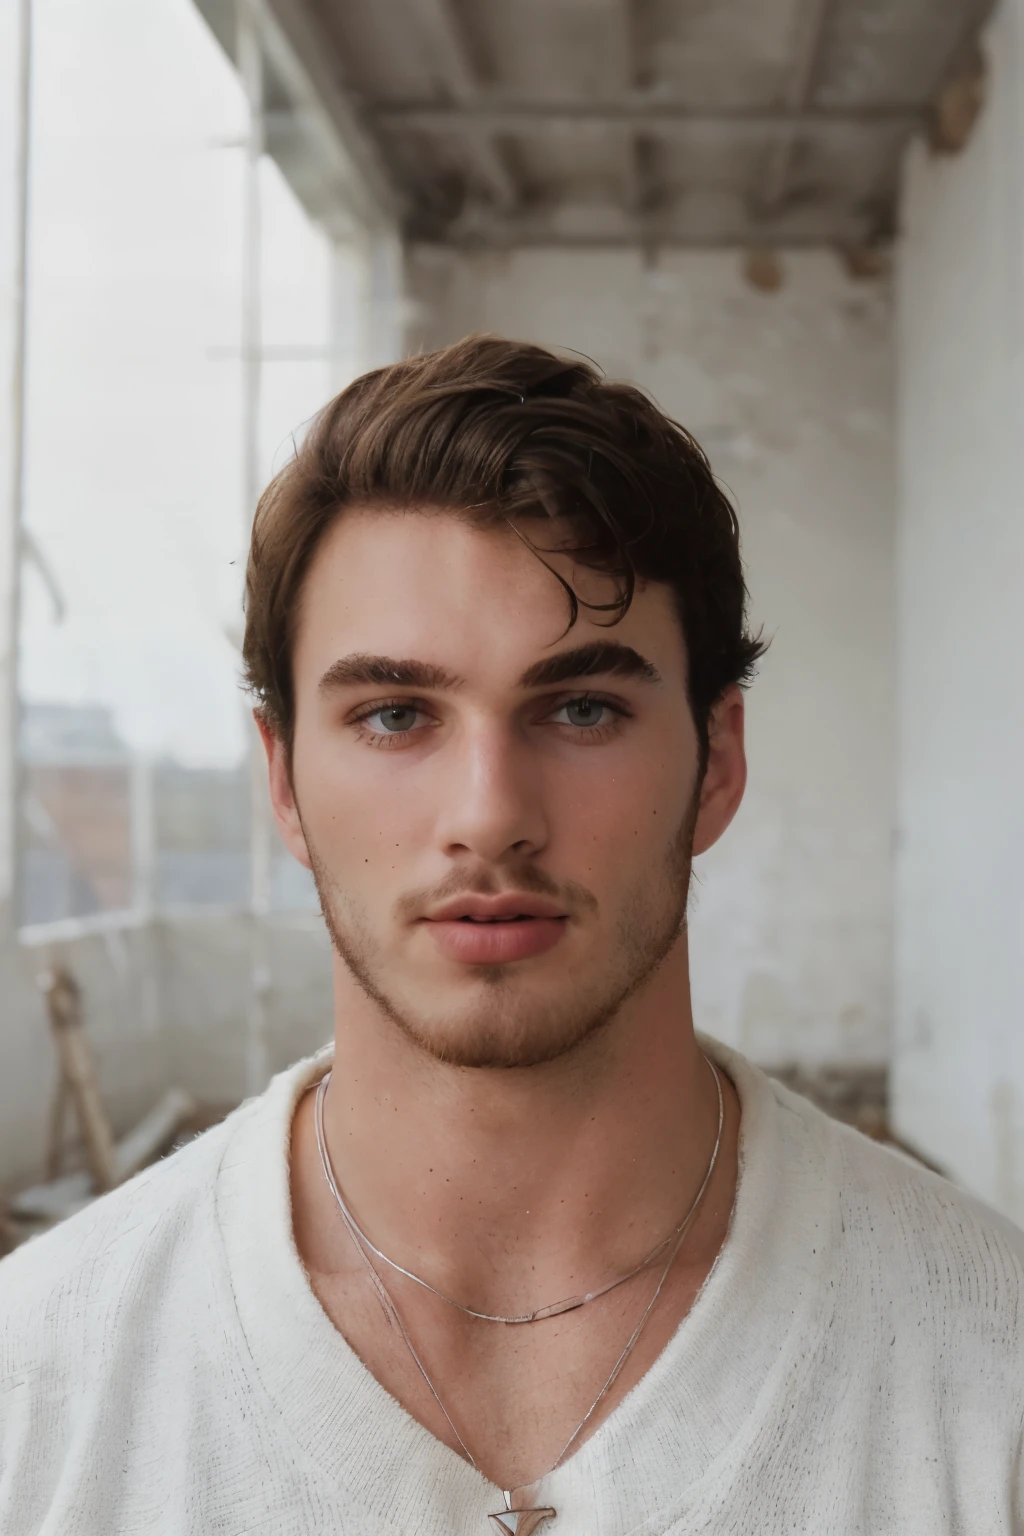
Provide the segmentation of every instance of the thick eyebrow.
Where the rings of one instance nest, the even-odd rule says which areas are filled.
[[[436,665],[412,659],[395,659],[391,657],[356,653],[337,660],[323,673],[317,688],[322,693],[338,688],[355,685],[373,685],[420,688],[430,690],[451,690],[460,686],[463,680]]]
[[[545,686],[598,675],[634,678],[656,684],[663,681],[656,667],[633,648],[620,643],[607,641],[590,643],[557,654],[533,665],[520,678],[519,686],[527,688]]]

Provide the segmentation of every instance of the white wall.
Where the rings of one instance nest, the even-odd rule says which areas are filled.
[[[749,699],[750,789],[737,823],[720,846],[698,864],[702,887],[692,928],[698,1024],[770,1064],[881,1063],[887,1060],[891,1006],[891,830],[893,819],[893,503],[889,305],[886,284],[853,282],[831,253],[793,253],[784,257],[785,285],[773,294],[753,290],[743,278],[741,255],[727,252],[668,252],[649,264],[638,251],[545,251],[463,255],[421,246],[408,253],[407,275],[420,312],[412,340],[427,348],[480,329],[580,350],[594,357],[610,375],[635,380],[698,436],[739,503],[755,618],[775,638]]]
[[[1024,709],[1020,656],[1024,600],[1024,188],[1020,177],[1024,130],[1024,5],[1014,0],[999,12],[987,37],[991,74],[988,105],[965,152],[954,158],[930,158],[923,145],[915,145],[906,164],[897,285],[899,461],[899,856],[897,884],[897,989],[893,1073],[896,1125],[905,1137],[1018,1220],[1024,1220]]]
[[[21,303],[22,211],[22,78],[23,16],[14,4],[0,6],[0,960],[11,935],[11,909],[15,861],[14,844],[15,760],[13,746],[17,710],[15,685],[17,620],[16,592],[19,542],[17,442],[20,438],[20,366],[18,330]]]

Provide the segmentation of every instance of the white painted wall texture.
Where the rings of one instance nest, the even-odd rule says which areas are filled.
[[[749,698],[750,788],[737,821],[720,846],[697,863],[701,884],[692,926],[697,1024],[768,1064],[880,1064],[888,1059],[891,1006],[891,834],[893,822],[893,479],[889,294],[885,283],[852,281],[831,253],[797,252],[783,257],[784,285],[772,294],[750,288],[736,252],[677,252],[647,263],[640,252],[544,250],[466,255],[421,246],[408,253],[408,279],[419,308],[413,341],[428,348],[481,329],[586,352],[612,376],[636,381],[701,440],[739,505],[754,618],[774,639]]]
[[[899,550],[899,831],[893,1096],[897,1129],[970,1187],[1024,1222],[1024,705],[1019,654],[1024,597],[1024,197],[1020,156],[1024,138],[1024,4],[1008,0],[990,28],[987,50],[991,70],[987,107],[965,152],[954,158],[932,158],[917,144],[905,168],[903,227],[897,270]]]

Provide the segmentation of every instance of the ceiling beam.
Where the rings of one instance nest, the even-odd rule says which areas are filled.
[[[729,221],[728,228],[668,211],[654,216],[636,217],[618,207],[607,210],[607,217],[567,227],[564,219],[535,211],[504,217],[496,214],[476,222],[472,228],[455,223],[441,230],[409,228],[408,237],[414,240],[466,249],[505,249],[538,246],[568,249],[690,247],[707,249],[764,247],[764,230],[754,219]],[[799,216],[783,217],[775,243],[781,248],[859,247],[875,239],[870,220],[859,213],[831,208],[799,212]]]
[[[254,0],[265,48],[276,70],[288,83],[295,100],[304,104],[315,117],[323,114],[353,168],[356,177],[351,190],[358,202],[361,219],[373,229],[396,224],[406,211],[406,203],[382,157],[380,147],[355,108],[332,65],[334,48],[313,7],[304,0]],[[196,0],[198,7],[230,57],[234,60],[236,43],[236,0]]]
[[[799,0],[799,9],[791,47],[791,54],[779,105],[788,111],[802,113],[809,104],[822,43],[829,0]],[[774,134],[761,160],[751,198],[752,212],[762,217],[775,215],[784,204],[787,186],[800,130],[794,126]]]
[[[613,128],[660,133],[725,130],[756,136],[790,128],[804,131],[830,128],[911,128],[925,121],[927,108],[882,105],[852,109],[785,108],[721,110],[696,108],[681,102],[619,100],[589,103],[577,102],[551,103],[499,101],[483,96],[474,101],[456,106],[434,102],[362,102],[366,119],[385,128],[447,133],[462,128],[504,133],[549,132],[580,128]]]
[[[634,0],[610,0],[608,14],[613,78],[608,82],[616,95],[630,95],[637,86],[635,54],[635,25]],[[651,200],[648,170],[650,157],[645,155],[640,136],[630,132],[621,147],[623,158],[623,187],[626,207],[633,216],[641,219]]]
[[[519,201],[518,189],[497,145],[492,141],[490,127],[475,120],[471,126],[467,117],[479,100],[481,85],[460,22],[449,0],[405,0],[405,4],[418,20],[425,44],[456,104],[456,115],[444,130],[456,129],[461,135],[478,173],[496,205],[507,210]]]

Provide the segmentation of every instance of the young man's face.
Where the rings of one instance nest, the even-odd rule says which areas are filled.
[[[404,1031],[435,1057],[466,1066],[527,1066],[562,1055],[609,1020],[670,952],[684,924],[691,852],[710,846],[732,816],[743,789],[742,703],[730,689],[715,713],[708,772],[698,787],[698,737],[687,702],[685,646],[667,586],[641,587],[623,620],[609,628],[585,607],[570,630],[565,590],[521,540],[508,530],[482,531],[443,513],[344,513],[318,551],[305,584],[293,662],[296,708],[291,787],[281,744],[266,733],[275,810],[288,846],[314,872],[336,949],[359,984]],[[554,562],[584,598],[608,600],[607,581],[556,556]]]

